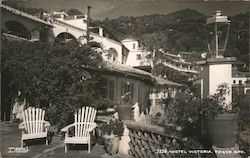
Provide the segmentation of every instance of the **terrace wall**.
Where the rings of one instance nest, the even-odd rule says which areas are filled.
[[[201,155],[199,154],[189,154],[189,151],[185,150],[186,148],[184,144],[185,144],[186,138],[181,135],[181,131],[179,131],[172,126],[167,127],[155,126],[156,125],[143,124],[129,121],[125,121],[126,126],[129,130],[129,139],[130,137],[129,148],[130,148],[128,152],[130,156],[138,158],[143,158],[147,157],[151,158],[176,157],[198,157]]]

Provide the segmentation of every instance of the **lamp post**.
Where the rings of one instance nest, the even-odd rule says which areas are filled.
[[[236,58],[234,57],[224,57],[223,54],[225,51],[228,39],[230,22],[227,17],[228,16],[222,16],[221,11],[217,11],[216,14],[211,17],[207,19],[207,23],[205,25],[206,32],[208,43],[208,49],[210,54],[208,58],[207,58],[201,73],[202,84],[201,89],[201,96],[205,97],[210,95],[214,95],[217,91],[218,86],[222,84],[222,83],[226,83],[231,90],[232,84],[232,64],[235,62]],[[226,96],[225,97],[225,102],[228,103],[232,102],[232,94],[231,92]]]
[[[248,34],[249,34],[248,39],[248,45],[249,43],[248,48],[249,53],[248,51],[249,55],[248,57],[249,59],[249,64],[248,62],[249,66],[249,74],[250,72],[250,10],[249,9],[248,14],[249,12],[248,17],[249,15],[248,20],[249,20],[248,23],[249,27]],[[248,77],[250,78],[250,76]],[[249,79],[249,80],[250,80],[250,79]]]
[[[216,14],[211,17],[207,19],[207,23],[205,24],[206,34],[207,34],[208,46],[209,53],[210,53],[212,57],[218,58],[222,58],[223,56],[224,51],[225,51],[228,39],[229,34],[230,20],[228,20],[227,16],[222,16],[222,15],[221,11],[216,11]]]

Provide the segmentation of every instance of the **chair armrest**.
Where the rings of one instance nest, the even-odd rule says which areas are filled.
[[[24,123],[20,123],[19,125],[19,129],[25,129]],[[51,124],[47,121],[44,121],[44,125],[45,127],[49,127],[50,125]]]
[[[74,126],[75,126],[74,122],[73,124],[71,124],[61,129],[61,132],[65,132],[70,128]]]
[[[88,129],[86,130],[90,132],[92,131],[96,128],[97,124],[96,123],[92,123],[91,127]]]
[[[46,121],[44,121],[44,125],[45,127],[49,127],[50,126],[50,122]]]
[[[24,123],[20,123],[19,125],[19,129],[25,129]]]

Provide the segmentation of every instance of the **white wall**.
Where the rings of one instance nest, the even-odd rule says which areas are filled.
[[[83,20],[85,19],[74,19],[70,20],[64,20],[62,21],[71,25],[76,26],[84,30],[87,30],[87,26],[85,22]]]
[[[108,49],[112,48],[116,50],[118,54],[118,62],[121,63],[122,63],[122,45],[121,43],[110,39],[103,36],[98,35],[100,34],[91,33],[91,35],[89,36],[93,37],[93,41],[95,41],[101,43],[101,46],[102,44],[104,50],[108,50]],[[105,60],[107,60],[105,56],[103,56]]]
[[[141,60],[142,59],[138,60],[137,59],[137,54],[140,54],[142,58],[142,52],[140,51],[129,51],[128,57],[127,58],[126,65],[133,66],[140,66]]]
[[[90,37],[93,37],[93,41],[95,41],[99,43],[103,46],[103,49],[107,51],[108,49],[112,48],[116,50],[118,54],[118,61],[116,62],[122,63],[122,45],[121,43],[105,37],[98,34],[92,33],[90,33]],[[57,37],[60,33],[65,32],[72,34],[77,39],[81,36],[86,36],[86,31],[81,28],[79,28],[79,29],[62,24],[59,22],[55,22],[53,32],[55,37]],[[75,20],[69,20],[65,21],[65,20],[62,22],[66,22],[71,25],[77,27],[77,22],[81,23],[79,22],[81,21],[76,21],[81,19],[77,19]],[[82,44],[86,43],[86,38],[84,38],[81,42]],[[69,23],[69,21],[73,21],[76,23]],[[104,57],[103,55],[104,59],[106,59],[105,55]],[[83,20],[82,18],[81,20]]]
[[[128,65],[133,67],[134,66],[149,66],[151,64],[151,60],[150,60],[145,57],[147,53],[151,53],[146,51],[146,50],[139,50],[135,51],[129,51],[128,57],[127,58],[126,65]],[[139,60],[137,57],[137,55],[140,55],[141,57]]]
[[[127,38],[121,41],[124,46],[129,50],[129,53],[127,58],[126,65],[133,66],[131,67],[136,66],[142,66],[150,64],[150,61],[146,62],[148,60],[145,57],[146,54],[148,53],[150,53],[145,50],[144,51],[142,44],[139,48],[139,41],[135,39]],[[137,55],[140,55],[141,57],[141,59],[139,59],[138,60]]]
[[[231,94],[232,86],[232,64],[225,64],[227,63],[223,64],[209,65],[209,91],[210,95],[211,95],[215,94],[218,87],[221,83],[227,83],[230,89],[230,94],[226,96],[226,102],[229,103],[232,101],[232,92]]]
[[[86,32],[84,31],[82,31],[78,29],[73,28],[69,26],[67,26],[63,24],[62,24],[59,22],[55,22],[54,25],[53,32],[55,37],[57,37],[60,33],[65,32],[72,34],[77,40],[80,36],[86,35]]]
[[[138,41],[134,39],[128,39],[130,38],[126,39],[125,39],[121,41],[124,46],[130,51],[134,51],[138,50],[139,46],[139,45]],[[135,48],[133,48],[133,45],[135,45]]]

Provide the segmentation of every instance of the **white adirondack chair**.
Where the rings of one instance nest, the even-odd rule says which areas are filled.
[[[74,117],[75,121],[74,123],[67,126],[60,130],[63,132],[67,132],[65,134],[65,141],[64,139],[65,147],[65,153],[67,153],[67,144],[88,144],[88,153],[90,153],[91,147],[90,136],[90,132],[93,131],[93,133],[96,126],[96,123],[94,122],[96,114],[96,110],[94,108],[90,107],[86,106],[88,107],[83,107],[77,111],[75,112]],[[74,132],[75,131],[73,136],[69,136],[69,128],[72,128],[70,127],[74,128]]]
[[[23,142],[24,140],[40,138],[46,138],[46,147],[48,144],[48,137],[47,139],[48,128],[50,125],[50,123],[49,122],[44,120],[45,110],[43,110],[39,108],[29,107],[22,113],[23,121],[23,122],[19,124],[19,129],[23,129],[22,130],[21,147],[23,147]]]

